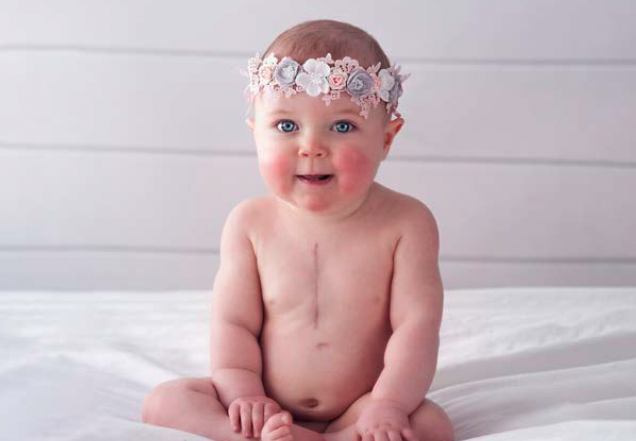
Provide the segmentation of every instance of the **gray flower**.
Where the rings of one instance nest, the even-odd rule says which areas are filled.
[[[395,105],[397,104],[398,99],[402,94],[403,93],[402,82],[398,75],[395,78],[395,83],[393,87],[389,92],[389,102]]]
[[[347,91],[352,97],[357,99],[362,98],[366,96],[371,92],[374,82],[372,76],[363,69],[358,69],[349,74],[347,81]]]
[[[299,64],[293,60],[287,57],[285,57],[277,66],[274,73],[274,78],[277,84],[282,87],[287,86],[291,86],[294,82],[299,68]]]

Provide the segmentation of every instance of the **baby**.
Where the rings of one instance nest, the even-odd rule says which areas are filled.
[[[331,20],[318,20],[300,24],[280,34],[265,52],[265,58],[253,57],[248,64],[249,85],[245,92],[253,105],[247,123],[254,136],[260,171],[271,194],[240,202],[228,215],[221,237],[221,263],[214,283],[211,322],[211,376],[179,379],[158,385],[144,401],[142,421],[198,434],[219,441],[242,441],[253,438],[271,441],[453,441],[451,421],[439,406],[425,398],[436,369],[443,304],[443,287],[438,268],[438,231],[433,215],[424,203],[374,182],[375,174],[405,121],[396,110],[406,76],[398,73],[374,38],[354,25]]]

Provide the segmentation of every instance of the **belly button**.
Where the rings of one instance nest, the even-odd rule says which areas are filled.
[[[316,345],[317,349],[319,349],[324,348],[328,346],[328,343],[319,343]]]
[[[318,406],[319,405],[319,401],[317,399],[313,398],[309,398],[301,401],[301,405],[302,405],[309,408],[313,408]]]

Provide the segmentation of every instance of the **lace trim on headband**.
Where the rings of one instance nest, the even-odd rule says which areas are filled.
[[[371,106],[376,107],[381,101],[386,102],[386,109],[398,117],[402,116],[397,110],[399,98],[403,91],[402,84],[411,74],[400,74],[401,66],[393,65],[388,68],[380,69],[380,62],[365,69],[359,65],[358,61],[349,57],[334,61],[329,52],[326,57],[308,59],[302,66],[291,58],[285,57],[279,61],[273,53],[263,60],[258,53],[248,60],[248,71],[240,70],[241,73],[249,78],[250,82],[243,92],[250,104],[258,92],[263,89],[273,92],[278,96],[289,97],[302,91],[314,97],[324,94],[321,98],[328,106],[332,100],[339,99],[344,91],[351,96],[351,100],[361,107],[360,115],[367,119]]]

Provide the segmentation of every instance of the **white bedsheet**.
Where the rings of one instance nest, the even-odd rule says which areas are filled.
[[[505,440],[601,440],[636,441],[636,288],[542,288],[447,290],[437,375],[427,396],[444,407],[452,419],[458,440],[500,441]],[[0,441],[45,440],[149,440],[192,441],[205,439],[179,431],[140,424],[140,407],[144,396],[157,383],[182,376],[206,376],[208,359],[208,322],[211,292],[4,292],[0,294]]]

